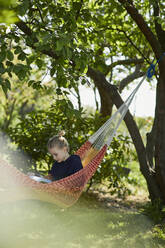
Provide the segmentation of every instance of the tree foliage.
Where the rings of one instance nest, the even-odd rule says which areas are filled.
[[[131,29],[132,21],[120,5],[114,1],[110,3],[103,1],[67,1],[63,0],[59,1],[40,1],[20,0],[16,8],[16,12],[20,20],[7,31],[5,27],[1,29],[1,73],[7,77],[1,77],[1,84],[4,90],[10,89],[10,79],[13,74],[17,76],[19,80],[29,82],[27,83],[35,88],[41,87],[41,80],[36,81],[32,79],[31,74],[34,65],[45,73],[49,74],[59,87],[72,88],[80,80],[83,84],[86,82],[85,75],[88,70],[88,65],[103,73],[109,78],[118,84],[120,83],[114,74],[113,76],[113,68],[117,67],[118,73],[132,71],[131,67],[144,61],[136,60],[143,58],[151,53],[150,48],[143,42],[144,38],[135,24]],[[122,54],[127,60],[118,61],[117,57]],[[17,63],[12,62],[15,56],[18,60]],[[129,44],[134,44],[128,50],[127,48]],[[118,12],[118,18],[115,17]]]
[[[6,0],[0,0],[0,23],[3,23],[10,24],[16,21],[17,21],[16,13],[12,10],[13,5],[14,7],[15,1],[13,0],[4,1]]]

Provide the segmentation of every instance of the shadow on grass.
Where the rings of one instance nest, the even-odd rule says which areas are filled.
[[[151,231],[153,224],[147,217],[135,211],[113,208],[115,207],[106,208],[102,208],[94,199],[82,197],[80,201],[71,208],[65,210],[58,208],[54,205],[37,201],[22,201],[9,204],[0,204],[0,248],[39,248],[56,248],[54,247],[63,248],[119,248],[161,248],[165,247],[162,243],[156,242],[152,237]]]

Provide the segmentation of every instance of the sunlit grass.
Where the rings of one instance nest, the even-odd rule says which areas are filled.
[[[28,248],[32,247],[49,248],[53,247],[64,248],[81,248],[85,247],[96,248],[115,248],[119,247],[126,248],[141,248],[164,247],[153,239],[151,232],[153,225],[152,221],[145,216],[135,211],[113,208],[115,207],[105,208],[101,207],[95,200],[86,199],[82,197],[78,203],[71,208],[65,210],[58,208],[54,205],[36,201],[22,201],[11,204],[0,204],[0,247],[5,248],[16,248],[21,247]]]

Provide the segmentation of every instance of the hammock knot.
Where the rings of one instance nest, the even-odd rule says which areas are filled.
[[[157,60],[155,64],[153,64],[154,60],[153,61],[148,69],[147,74],[147,76],[150,80],[155,73],[155,68],[156,66],[163,57],[165,54],[165,52],[163,53],[162,54],[158,60]]]
[[[152,78],[152,77],[155,73],[155,67],[157,63],[155,64],[151,64],[147,72],[147,76],[149,79]]]

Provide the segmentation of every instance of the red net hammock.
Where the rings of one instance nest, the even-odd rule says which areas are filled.
[[[29,199],[36,199],[45,201],[55,203],[60,206],[65,207],[71,206],[77,201],[81,194],[85,186],[89,180],[93,175],[97,169],[103,158],[106,152],[107,148],[110,144],[116,132],[118,127],[123,119],[132,101],[135,94],[144,80],[145,76],[128,98],[117,111],[113,114],[111,118],[106,121],[99,129],[96,133],[95,132],[83,146],[75,153],[80,156],[83,165],[83,169],[70,176],[63,179],[46,184],[39,182],[33,180],[14,167],[10,165],[4,160],[0,159],[0,201],[5,202],[16,200]]]
[[[68,177],[64,178],[60,180],[45,184],[40,182],[35,181],[14,167],[8,164],[6,161],[0,160],[0,186],[2,187],[1,194],[4,193],[5,198],[4,196],[3,203],[5,200],[10,201],[24,199],[36,199],[54,203],[63,207],[67,207],[70,206],[76,202],[80,196],[85,186],[88,181],[93,175],[97,169],[100,163],[103,158],[107,148],[107,145],[104,145],[100,151],[98,151],[91,147],[91,143],[88,141],[75,153],[81,157],[84,168],[72,175]],[[87,161],[91,159],[94,155],[94,157],[88,164]]]

